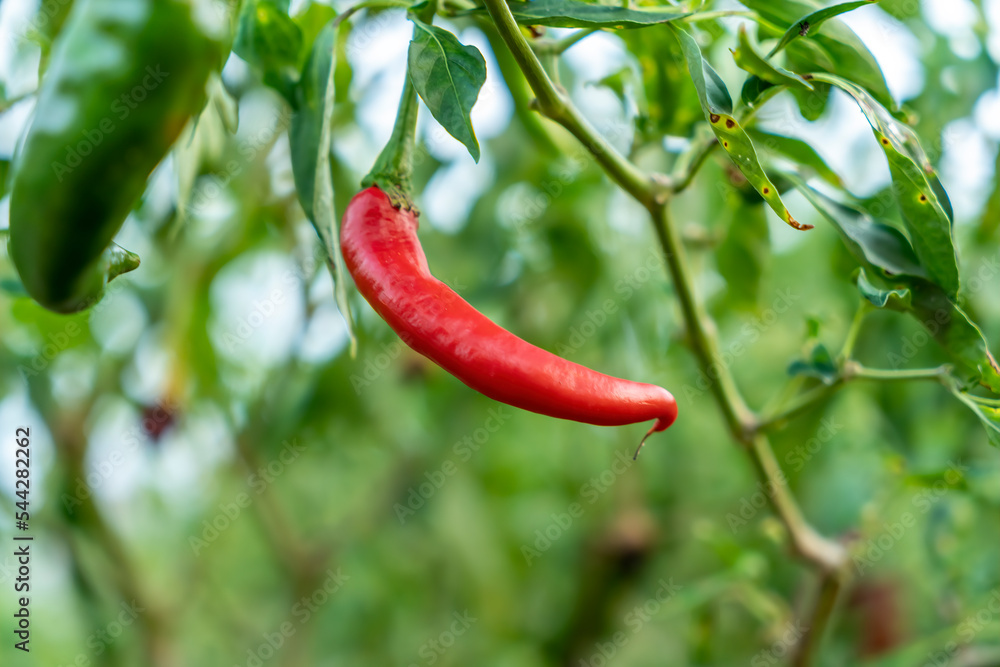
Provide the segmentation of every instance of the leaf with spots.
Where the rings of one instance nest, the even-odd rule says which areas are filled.
[[[806,230],[813,226],[799,223],[790,213],[781,200],[778,190],[768,178],[761,165],[750,137],[733,116],[732,101],[727,88],[719,75],[704,58],[696,41],[690,33],[671,25],[673,31],[679,42],[704,112],[719,142],[750,184],[764,199],[780,218],[795,229]]]
[[[798,87],[809,90],[813,90],[813,86],[801,76],[781,67],[774,65],[758,53],[757,47],[746,29],[746,24],[740,26],[739,35],[739,45],[732,53],[736,64],[742,69],[761,80],[774,84],[783,84],[793,87]]]
[[[595,3],[583,2],[576,0],[532,0],[528,2],[510,2],[509,7],[517,22],[526,25],[537,25],[568,28],[638,28],[665,23],[689,16],[692,12],[676,7],[662,7],[634,8]]]
[[[887,110],[862,88],[837,76],[818,72],[813,78],[839,87],[855,100],[868,120],[887,158],[893,185],[893,191],[915,252],[932,280],[942,287],[952,299],[957,298],[960,286],[957,257],[953,235],[951,206],[933,167],[922,148],[914,131],[894,118]]]
[[[959,306],[954,303],[942,287],[927,279],[927,274],[905,237],[896,229],[874,221],[866,214],[851,206],[835,201],[806,184],[794,174],[785,174],[799,190],[840,233],[848,249],[865,270],[866,283],[874,290],[897,291],[897,297],[887,298],[887,304],[894,309],[907,312],[918,320],[945,351],[955,366],[956,376],[965,384],[979,384],[1000,395],[1000,370],[980,329]],[[866,298],[871,299],[859,281],[859,289]],[[900,365],[907,360],[900,354],[895,354]],[[904,290],[909,292],[909,301],[901,295]]]
[[[767,57],[770,58],[794,40],[808,35],[815,32],[823,22],[836,16],[866,5],[878,2],[878,0],[859,0],[835,5],[814,11],[795,22],[785,33]]]
[[[415,26],[414,37],[410,43],[408,55],[408,70],[415,89],[434,117],[451,135],[465,145],[474,159],[478,162],[481,151],[471,121],[471,111],[486,80],[486,67],[484,58],[476,47],[464,45],[451,33],[441,28],[412,19]]]

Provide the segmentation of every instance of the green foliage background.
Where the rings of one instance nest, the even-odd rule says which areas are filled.
[[[480,142],[492,177],[458,230],[441,231],[422,196],[421,237],[434,272],[485,313],[528,341],[606,373],[664,385],[678,397],[681,418],[626,466],[645,427],[602,428],[551,419],[497,405],[410,352],[349,286],[358,353],[353,359],[319,244],[290,183],[288,87],[335,9],[307,1],[293,13],[275,2],[277,34],[240,33],[234,48],[248,59],[265,49],[268,57],[225,77],[194,131],[183,139],[118,237],[144,261],[140,270],[115,280],[96,309],[69,317],[52,315],[11,289],[0,295],[0,421],[4,446],[0,539],[8,546],[13,525],[12,440],[15,425],[32,430],[32,653],[15,652],[8,631],[0,648],[3,664],[60,665],[314,665],[782,665],[817,580],[789,554],[787,534],[771,514],[747,456],[731,442],[702,372],[686,347],[684,327],[647,215],[614,187],[570,135],[526,109],[530,94],[502,42],[487,28],[483,34],[516,107],[507,127]],[[1000,569],[1000,464],[979,419],[936,382],[854,382],[774,434],[773,446],[805,514],[822,533],[853,541],[856,573],[825,643],[819,664],[925,665],[956,641],[947,664],[997,664],[1000,645]],[[817,343],[838,350],[861,299],[850,279],[857,265],[834,230],[797,194],[785,202],[815,230],[797,233],[774,216],[721,151],[714,152],[673,208],[690,253],[698,287],[718,325],[724,357],[753,408],[774,405],[789,388],[788,365],[813,354]],[[705,136],[703,113],[676,40],[662,25],[619,33],[638,67],[598,83],[563,64],[560,83],[571,92],[593,83],[621,93],[628,125],[602,129],[644,167],[670,171],[678,156],[664,149],[663,136]],[[947,124],[967,116],[998,78],[984,18],[975,27],[979,55],[960,59],[910,1],[879,4],[917,38],[926,86],[904,108],[935,162]],[[403,12],[360,11],[337,31],[331,166],[338,217],[386,137],[366,137],[352,68]],[[968,311],[995,348],[1000,341],[997,192],[955,228]],[[914,319],[882,310],[867,316],[854,356],[872,368],[927,368],[948,360]],[[737,47],[737,33],[703,21],[701,47],[738,97],[740,76],[727,49]],[[424,149],[414,177],[417,193],[447,164]],[[317,595],[334,572],[343,583],[304,619],[297,601]],[[5,625],[13,609],[12,559],[0,559]],[[475,12],[447,20],[464,38],[487,25]],[[123,602],[145,609],[116,632]],[[35,35],[20,48],[45,52],[48,36]],[[241,131],[229,131],[235,104]],[[454,626],[455,614],[476,620]]]

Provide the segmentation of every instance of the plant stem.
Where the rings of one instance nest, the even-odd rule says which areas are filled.
[[[389,140],[377,159],[371,171],[362,182],[362,186],[378,185],[387,194],[394,205],[410,209],[414,208],[411,197],[411,181],[413,158],[415,146],[417,112],[419,108],[416,92],[408,75],[405,79],[395,123]]]
[[[372,169],[362,182],[363,187],[377,185],[386,193],[395,208],[416,210],[411,193],[411,180],[416,143],[417,118],[419,107],[417,93],[407,72],[404,80],[404,84],[392,133],[389,140],[381,152]],[[428,30],[424,23],[430,24],[437,10],[437,0],[430,0],[427,4],[416,16],[414,27],[414,35],[421,30]]]
[[[696,140],[696,144],[685,155],[680,169],[671,175],[670,189],[672,193],[677,194],[683,191],[689,186],[707,158],[719,144],[717,137],[713,133]]]
[[[576,137],[601,165],[610,178],[647,208],[650,213],[684,317],[690,345],[705,376],[714,379],[711,390],[720,408],[732,438],[746,448],[759,475],[771,491],[768,495],[773,508],[788,530],[795,553],[826,575],[840,570],[847,561],[846,551],[842,546],[823,537],[808,524],[788,488],[787,483],[766,437],[755,429],[756,418],[746,405],[727,366],[717,361],[721,358],[713,322],[697,298],[683,243],[677,227],[671,222],[667,202],[672,190],[667,178],[665,184],[645,174],[612,148],[553,84],[523,36],[504,0],[483,0],[500,34],[537,97],[536,107],[541,113],[560,124]],[[693,165],[686,179],[689,183],[697,167]],[[708,144],[704,150],[707,155],[713,144]],[[809,655],[817,649],[807,647]]]
[[[697,300],[682,240],[676,225],[671,223],[667,205],[654,205],[651,210],[655,230],[662,248],[687,327],[689,342],[703,372],[709,378],[717,378],[709,385],[722,412],[730,433],[737,441],[747,444],[748,425],[753,422],[753,415],[744,402],[727,367],[720,363],[721,356],[714,333],[714,324]]]
[[[810,409],[816,404],[827,399],[849,381],[858,380],[871,380],[884,382],[926,380],[942,381],[949,376],[950,369],[947,365],[929,369],[892,370],[867,368],[851,360],[846,360],[843,364],[840,374],[829,384],[820,385],[798,395],[782,409],[761,419],[755,427],[757,432],[765,432],[782,426],[793,418]]]
[[[856,364],[849,377],[853,378],[883,381],[898,381],[931,380],[939,381],[948,376],[950,372],[950,367],[946,365],[935,368],[927,369],[894,370],[880,369],[870,369]]]
[[[813,656],[818,654],[819,648],[840,594],[847,578],[846,570],[842,568],[838,571],[827,572],[823,575],[811,616],[812,622],[804,629],[804,634],[797,643],[791,663],[793,667],[808,667],[812,662]]]
[[[822,536],[807,522],[787,486],[787,479],[780,467],[766,436],[759,434],[752,438],[749,449],[753,463],[758,470],[759,476],[769,484],[767,491],[772,506],[788,530],[795,553],[804,560],[813,564],[824,573],[836,572],[845,564],[847,556],[846,550],[840,545]]]
[[[782,426],[792,419],[807,411],[819,403],[826,400],[831,396],[847,381],[843,376],[836,378],[831,384],[822,384],[798,395],[781,410],[762,418],[756,426],[756,430],[760,432],[766,432]]]
[[[484,0],[485,5],[501,37],[514,57],[536,97],[535,108],[545,116],[561,125],[580,141],[594,157],[610,177],[638,201],[647,207],[655,203],[657,189],[652,178],[639,169],[618,152],[583,116],[550,79],[538,58],[522,34],[505,0]]]
[[[842,362],[846,361],[852,357],[857,338],[865,317],[870,310],[870,306],[867,301],[862,299],[856,311],[853,319],[845,338],[845,341],[837,358]]]

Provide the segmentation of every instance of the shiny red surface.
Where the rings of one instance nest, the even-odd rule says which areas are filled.
[[[412,212],[394,209],[386,195],[378,187],[370,187],[355,196],[346,211],[341,229],[341,247],[348,269],[362,295],[409,347],[429,358],[470,387],[497,401],[544,415],[598,425],[622,425],[657,419],[652,431],[662,431],[673,423],[678,412],[675,398],[663,387],[611,377],[561,358],[523,340],[494,323],[431,274],[417,235],[418,220]]]

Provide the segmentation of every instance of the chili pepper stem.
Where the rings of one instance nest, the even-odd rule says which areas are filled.
[[[653,433],[657,431],[657,426],[660,422],[658,420],[649,430],[642,439],[635,452],[633,456],[633,461],[637,460],[637,458],[644,445],[647,440]]]
[[[394,127],[389,140],[377,159],[372,169],[362,182],[363,189],[375,184],[386,193],[395,208],[419,212],[413,201],[411,191],[411,181],[416,133],[416,123],[419,105],[416,92],[408,75],[405,80]]]

